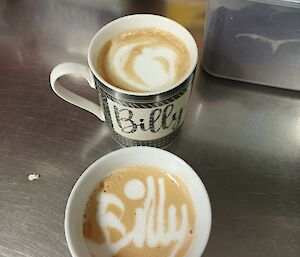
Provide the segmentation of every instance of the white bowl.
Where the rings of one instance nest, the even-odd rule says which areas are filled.
[[[209,198],[205,188],[202,182],[194,170],[185,162],[174,154],[161,149],[156,148],[139,146],[140,147],[130,147],[121,149],[110,153],[100,158],[85,170],[78,180],[73,188],[68,200],[65,213],[65,231],[67,243],[70,251],[73,257],[91,257],[86,245],[82,230],[83,218],[86,204],[91,193],[104,176],[117,169],[132,165],[143,165],[154,166],[162,169],[171,174],[178,176],[185,184],[194,204],[196,221],[193,239],[185,256],[188,257],[197,257],[201,256],[206,246],[209,237],[211,226],[211,208]]]

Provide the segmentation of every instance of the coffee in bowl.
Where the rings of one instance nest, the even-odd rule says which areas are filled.
[[[195,213],[193,203],[185,185],[180,178],[170,174],[163,170],[155,167],[137,165],[139,166],[131,166],[116,170],[104,177],[92,192],[86,205],[83,223],[83,233],[87,247],[93,257],[107,257],[136,256],[153,257],[157,256],[172,257],[178,257],[185,256],[187,250],[192,240],[195,227]]]
[[[147,27],[149,28],[129,30],[121,33],[116,37],[106,42],[99,52],[97,59],[97,70],[103,79],[112,85],[128,91],[139,92],[152,92],[165,89],[174,86],[180,79],[184,77],[190,68],[191,64],[191,58],[188,50],[184,42],[179,38],[169,32],[160,29]]]
[[[171,256],[194,257],[200,257],[204,250],[209,237],[211,225],[211,208],[207,192],[197,173],[184,161],[172,153],[153,147],[127,147],[112,152],[100,158],[86,169],[75,184],[69,197],[65,214],[65,233],[68,246],[73,257],[100,257],[110,256],[135,257],[139,256],[148,257],[151,251],[151,257],[167,257]]]

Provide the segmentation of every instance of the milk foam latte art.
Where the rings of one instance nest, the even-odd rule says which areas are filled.
[[[177,257],[184,256],[192,240],[195,223],[195,215],[192,201],[183,183],[180,179],[165,172],[157,168],[146,166],[131,166],[113,172],[106,176],[93,191],[87,204],[84,217],[83,232],[88,249],[93,257],[126,256],[136,256],[153,257],[157,256],[172,257]]]
[[[191,63],[191,59],[187,48],[180,38],[176,37],[169,32],[153,28],[144,28],[124,32],[107,42],[100,51],[97,60],[97,68],[99,73],[106,81],[115,86],[129,91],[138,92],[153,92],[171,87],[185,75],[190,67]]]

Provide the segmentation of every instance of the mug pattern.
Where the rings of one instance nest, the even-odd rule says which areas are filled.
[[[163,148],[167,146],[177,138],[180,133],[191,91],[194,75],[194,71],[182,84],[164,93],[155,95],[143,96],[136,96],[122,93],[118,93],[105,86],[95,77],[96,86],[100,103],[103,108],[106,122],[110,130],[115,141],[123,146],[150,146]]]

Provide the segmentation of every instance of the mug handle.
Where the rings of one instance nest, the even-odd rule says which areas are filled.
[[[95,90],[95,82],[91,70],[86,66],[81,64],[73,63],[63,63],[58,65],[51,71],[50,78],[50,83],[53,90],[58,96],[70,103],[81,108],[90,112],[97,116],[101,121],[105,121],[103,110],[100,106],[90,101],[85,98],[74,93],[62,87],[57,81],[61,77],[65,75],[74,74],[79,75],[86,79],[90,86]]]

